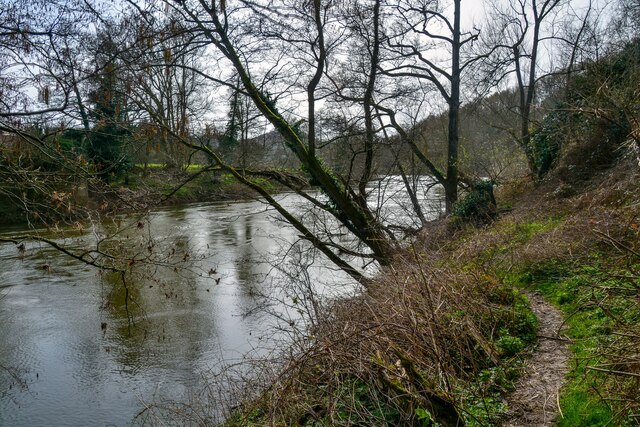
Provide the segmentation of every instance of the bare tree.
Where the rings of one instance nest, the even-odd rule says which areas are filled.
[[[72,148],[63,146],[59,142],[67,127],[84,114],[80,85],[83,78],[82,65],[75,55],[79,50],[83,26],[87,21],[86,16],[72,2],[52,5],[42,1],[28,2],[17,0],[4,3],[0,15],[0,127],[0,167],[3,177],[0,192],[26,215],[28,220],[37,222],[61,220],[74,215],[70,210],[82,209],[75,206],[74,199],[80,192],[79,187],[86,188],[85,181],[87,165]]]
[[[240,79],[242,93],[251,99],[255,106],[280,134],[289,150],[297,157],[308,180],[321,189],[326,201],[303,190],[284,174],[261,173],[285,185],[293,187],[316,207],[325,211],[353,234],[371,251],[371,255],[359,254],[368,257],[372,257],[383,264],[388,263],[395,250],[394,237],[372,213],[365,197],[358,196],[318,155],[316,149],[316,114],[314,104],[326,57],[324,27],[327,22],[327,6],[315,1],[308,10],[285,2],[266,9],[257,4],[250,4],[239,7],[221,4],[212,6],[204,3],[168,2],[164,5],[180,17],[194,43],[203,43],[215,48],[222,56],[219,61],[234,68],[233,74]],[[361,275],[337,255],[335,247],[348,254],[354,251],[331,240],[331,236],[321,236],[314,233],[290,212],[283,207],[263,188],[227,163],[207,146],[191,142],[166,126],[166,130],[190,147],[206,152],[218,166],[258,192],[300,232],[303,238],[308,240],[340,266],[356,277]],[[307,95],[307,118],[309,132],[305,136],[300,127],[300,121],[294,121],[279,110],[280,102],[270,94],[283,94],[283,87],[304,87]],[[286,74],[294,68],[279,62],[282,50],[306,52],[295,64],[296,75]],[[220,78],[219,69],[203,70],[199,72],[223,85],[233,86],[233,79]],[[277,59],[266,63],[271,65],[266,71],[254,62],[267,51]],[[247,25],[261,29],[257,32],[246,30]],[[261,73],[264,77],[261,83],[256,80]]]
[[[185,146],[176,142],[171,134],[175,134],[182,138],[191,138],[199,125],[198,121],[206,112],[209,106],[205,95],[208,88],[206,80],[198,74],[198,62],[201,55],[201,45],[193,42],[175,15],[154,19],[153,25],[142,19],[129,29],[129,35],[123,42],[120,54],[122,58],[126,95],[131,104],[130,108],[139,119],[156,123],[158,136],[168,166],[174,168],[182,168],[188,160],[190,153]]]
[[[632,40],[637,38],[639,34],[640,18],[640,2],[637,0],[618,0],[614,3],[615,7],[614,18],[611,24],[616,29],[619,36],[622,36],[622,39],[627,41],[630,39]]]
[[[537,176],[536,156],[532,141],[532,125],[534,121],[537,90],[541,81],[550,75],[564,73],[569,80],[581,48],[581,42],[586,33],[588,21],[592,9],[590,4],[582,16],[573,10],[574,21],[579,23],[577,30],[572,34],[565,30],[563,34],[559,28],[572,28],[569,23],[560,24],[559,14],[571,6],[566,0],[521,0],[506,4],[499,2],[493,2],[489,18],[494,25],[489,31],[487,40],[492,47],[493,53],[486,62],[490,66],[485,70],[490,86],[496,86],[507,80],[509,85],[515,81],[518,102],[515,107],[519,120],[519,129],[513,132],[514,137],[525,154],[531,174]],[[569,53],[563,62],[551,53],[554,49],[560,51],[563,45],[569,48]],[[547,58],[543,57],[545,53],[549,54]]]
[[[88,138],[93,138],[98,104],[88,97],[91,79],[111,72],[120,79],[113,92],[123,100],[118,109],[131,132],[153,128],[177,165],[197,150],[210,159],[213,169],[231,174],[239,181],[259,193],[299,231],[302,236],[354,277],[361,278],[361,272],[339,256],[342,252],[388,264],[399,246],[391,225],[380,216],[379,201],[372,200],[371,181],[381,174],[399,173],[419,224],[427,222],[416,194],[415,180],[402,162],[407,149],[444,188],[447,212],[451,212],[458,195],[461,176],[459,155],[461,91],[470,67],[499,48],[492,47],[480,55],[470,50],[479,37],[479,30],[464,31],[461,24],[462,0],[448,2],[432,0],[369,3],[277,0],[267,5],[251,1],[239,3],[155,0],[142,6],[132,0],[117,20],[111,18],[112,11],[100,12],[100,2],[85,2],[96,27],[109,30],[112,48],[93,70],[81,61],[58,61],[66,71],[50,74],[66,83],[59,98],[61,103],[51,112],[31,110],[32,114],[60,113],[82,124]],[[300,172],[277,169],[251,170],[247,164],[230,162],[197,128],[216,112],[203,99],[208,96],[220,99],[230,90],[240,99],[251,100],[254,109],[279,133],[282,143],[300,164]],[[328,226],[318,228],[280,205],[256,179],[256,175],[273,180],[297,192],[324,216],[343,227],[338,234]],[[438,108],[443,103],[447,118],[445,163],[441,166],[417,141],[415,124]],[[331,165],[322,156],[345,137],[323,133],[326,103],[345,119],[351,153],[345,170]],[[521,117],[529,123],[534,95],[533,84],[525,85],[521,63],[515,60],[514,72],[521,84]],[[540,24],[560,2],[548,0],[539,10],[534,4],[534,45],[540,44]],[[528,58],[528,64],[536,64],[536,54],[523,53],[524,35],[511,48],[517,59]],[[335,236],[347,229],[358,244],[346,244]],[[51,93],[42,87],[42,100],[51,105]],[[529,19],[524,0],[520,3],[523,19]],[[536,81],[535,65],[527,75],[528,81]],[[307,183],[321,191],[308,190]]]
[[[397,79],[413,79],[434,88],[446,105],[448,117],[446,147],[446,165],[445,170],[440,169],[424,152],[409,132],[401,126],[396,117],[398,113],[381,105],[379,109],[387,114],[392,125],[400,135],[403,141],[427,167],[430,172],[445,189],[446,209],[449,214],[457,200],[460,177],[459,162],[459,128],[462,78],[467,68],[477,60],[477,56],[464,55],[464,48],[470,45],[479,37],[478,30],[464,31],[461,27],[462,4],[460,0],[455,0],[449,3],[427,0],[418,2],[401,2],[387,6],[393,18],[393,24],[386,30],[384,47],[387,51],[385,61],[380,65],[383,75]],[[442,51],[446,52],[443,59],[439,58]],[[432,113],[437,111],[431,101]]]

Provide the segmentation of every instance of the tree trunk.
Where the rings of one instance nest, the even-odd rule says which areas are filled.
[[[526,157],[528,166],[532,177],[535,178],[537,175],[537,167],[534,153],[531,141],[531,135],[529,127],[530,121],[530,110],[531,106],[528,102],[521,116],[521,136],[520,145]]]
[[[220,21],[216,12],[212,9],[210,15],[213,24],[216,28],[216,36],[210,31],[206,32],[212,42],[229,60],[235,68],[248,96],[262,114],[274,127],[280,134],[288,148],[299,160],[312,182],[319,186],[331,201],[334,207],[330,212],[372,251],[376,260],[382,265],[388,265],[397,249],[390,237],[385,231],[383,226],[374,216],[365,203],[359,203],[344,186],[333,175],[332,171],[323,164],[318,157],[310,153],[308,147],[302,141],[299,135],[282,115],[274,109],[271,100],[260,91],[254,84],[233,44],[226,33],[226,28]]]
[[[459,177],[458,162],[459,128],[460,86],[460,49],[461,45],[460,38],[460,30],[461,0],[455,0],[452,52],[451,85],[451,91],[449,99],[448,128],[448,149],[447,172],[445,188],[446,206],[446,213],[450,214],[454,205],[458,198],[458,181]]]

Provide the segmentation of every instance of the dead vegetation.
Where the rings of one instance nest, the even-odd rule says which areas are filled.
[[[313,327],[295,339],[294,352],[284,351],[278,364],[263,364],[265,375],[256,375],[248,384],[248,400],[226,420],[227,425],[433,425],[495,425],[503,422],[551,424],[558,408],[560,426],[637,423],[640,418],[640,173],[634,153],[623,145],[597,144],[597,135],[584,143],[568,145],[557,169],[536,185],[524,181],[498,189],[499,218],[489,225],[452,227],[445,221],[427,225],[409,251],[399,255],[389,268],[367,287],[367,293],[308,311],[314,314]],[[572,357],[568,382],[558,396],[551,391],[562,387],[564,356],[527,366],[535,371],[554,371],[533,402],[535,383],[517,383],[519,388],[512,399],[510,416],[520,412],[531,417],[508,419],[503,397],[512,390],[522,369],[521,359],[536,337],[536,319],[516,287],[536,289],[563,311],[564,319],[554,317],[539,334],[555,339],[562,326],[571,337]],[[600,413],[581,404],[597,401],[606,409]],[[537,300],[538,317],[550,308]],[[555,352],[562,353],[562,346],[552,346]],[[578,165],[579,173],[569,173]]]
[[[235,425],[429,425],[432,419],[443,425],[493,425],[505,422],[550,424],[559,412],[561,425],[572,425],[571,415],[563,414],[572,398],[558,397],[557,390],[562,387],[567,354],[559,330],[585,310],[599,309],[605,324],[592,327],[596,335],[575,341],[596,343],[573,354],[572,377],[588,386],[589,393],[609,405],[608,420],[634,419],[639,410],[640,318],[621,316],[621,311],[637,313],[640,290],[638,254],[640,243],[640,172],[631,159],[621,156],[608,171],[597,171],[591,178],[573,182],[572,194],[561,197],[554,193],[563,181],[554,175],[537,187],[514,191],[513,206],[492,224],[483,227],[453,228],[442,222],[429,225],[415,245],[374,282],[365,295],[339,302],[323,311],[308,339],[305,351],[292,359],[266,394],[248,404],[229,424]],[[551,289],[565,281],[579,284],[561,291],[557,300],[552,291],[545,295],[562,308],[566,298],[565,320],[539,300],[537,314],[547,322],[538,351],[553,356],[542,362],[533,361],[526,368],[548,373],[537,382],[517,383],[519,389],[511,400],[510,422],[505,416],[508,409],[501,398],[512,388],[521,368],[518,355],[535,337],[535,319],[511,284],[533,287],[543,282]],[[591,264],[598,263],[598,271],[590,277]],[[573,394],[570,383],[560,396]],[[536,383],[545,389],[535,391]],[[498,197],[504,203],[504,193]]]
[[[597,258],[600,265],[597,275],[562,294],[560,300],[547,296],[562,307],[564,297],[572,304],[564,322],[556,315],[541,334],[562,339],[557,333],[578,312],[599,308],[606,319],[606,327],[594,327],[597,336],[579,339],[598,343],[581,352],[571,364],[573,377],[588,384],[588,390],[611,407],[608,420],[635,419],[639,406],[639,318],[620,319],[621,309],[637,307],[640,290],[638,255],[640,240],[640,172],[629,159],[621,158],[611,169],[574,184],[571,196],[559,197],[553,192],[562,182],[556,176],[516,197],[513,208],[487,227],[451,228],[444,222],[429,225],[411,250],[401,257],[361,296],[339,302],[325,309],[306,338],[305,350],[291,359],[267,392],[249,403],[229,421],[229,425],[426,425],[435,420],[442,425],[493,425],[505,422],[526,424],[528,419],[548,425],[559,412],[561,425],[573,425],[570,416],[561,412],[572,402],[556,393],[562,387],[567,354],[563,342],[540,349],[551,352],[552,358],[527,368],[546,372],[543,392],[536,394],[534,384],[519,383],[508,417],[503,397],[514,387],[515,379],[522,371],[519,353],[535,339],[535,318],[511,283],[532,287],[541,280],[550,283],[581,280],[578,270],[587,268]],[[554,314],[544,305],[538,308],[538,316]],[[613,283],[603,282],[608,274],[615,275]],[[570,383],[560,395],[572,393]]]
[[[364,295],[336,303],[310,332],[312,340],[307,349],[289,362],[283,373],[263,397],[248,405],[231,421],[231,425],[395,425],[428,425],[429,420],[436,420],[440,425],[495,424],[503,412],[502,402],[494,396],[508,382],[491,370],[522,350],[535,336],[535,317],[527,310],[523,298],[490,276],[441,265],[413,251],[396,261],[393,268],[380,277]]]
[[[565,312],[564,326],[574,330],[572,373],[573,380],[564,389],[563,407],[570,407],[586,397],[602,406],[602,412],[591,419],[582,411],[583,422],[569,416],[559,425],[588,425],[623,424],[636,425],[640,420],[640,328],[640,171],[633,158],[620,151],[613,165],[605,171],[597,170],[586,179],[573,181],[570,195],[559,197],[556,190],[564,184],[561,176],[555,174],[531,192],[520,195],[516,202],[516,207],[489,228],[471,232],[470,237],[460,239],[458,248],[450,248],[458,259],[473,260],[475,267],[500,272],[501,277],[510,278],[533,289],[542,285],[545,295]]]

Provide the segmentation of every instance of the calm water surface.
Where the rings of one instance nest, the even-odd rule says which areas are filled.
[[[273,262],[300,258],[300,254],[288,250],[297,233],[277,218],[260,200],[229,203],[201,204],[156,211],[137,228],[137,218],[123,219],[134,224],[116,240],[140,255],[149,250],[162,265],[139,268],[140,274],[126,280],[131,302],[125,306],[124,286],[118,277],[81,264],[44,245],[31,243],[21,256],[13,244],[0,244],[0,426],[38,426],[129,425],[147,403],[167,399],[182,401],[196,399],[204,378],[217,367],[220,361],[233,362],[266,349],[275,319],[255,307],[261,300],[258,295],[273,293],[273,284],[285,281],[283,274],[272,267]],[[319,259],[309,270],[313,283],[343,292],[353,292],[355,288],[348,278],[326,265]],[[84,231],[77,236],[60,241],[77,248],[90,247],[95,241],[94,232]],[[402,210],[392,204],[385,208],[388,215],[403,216]],[[290,207],[299,202],[294,196],[284,195],[281,202]],[[274,311],[290,315],[285,308],[276,305]],[[100,231],[110,230],[110,225],[102,225]]]
[[[80,264],[43,245],[30,244],[22,257],[11,243],[0,246],[0,426],[96,425],[128,425],[144,404],[161,399],[189,400],[205,375],[221,360],[233,362],[249,352],[264,347],[263,337],[274,320],[260,311],[247,315],[257,305],[258,295],[269,292],[272,281],[283,279],[268,261],[281,259],[289,242],[296,240],[296,233],[281,222],[259,201],[195,205],[155,212],[141,230],[135,227],[120,238],[132,244],[145,243],[150,231],[154,242],[153,253],[174,253],[172,260],[179,269],[160,267],[127,282],[132,301],[127,310],[124,304],[124,290],[119,278]],[[311,273],[337,283],[349,282],[345,277],[318,266]],[[64,242],[78,247],[87,246],[94,241],[89,232]],[[189,254],[190,261],[185,264],[183,254]]]

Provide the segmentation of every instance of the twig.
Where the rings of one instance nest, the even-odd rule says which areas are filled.
[[[640,378],[640,374],[629,372],[605,369],[591,366],[587,366],[586,369],[588,369],[606,373],[624,376],[630,376]]]
[[[124,272],[125,270],[100,263],[91,255],[97,254],[114,260],[114,257],[98,250],[86,251],[78,254],[52,240],[40,236],[32,235],[22,235],[13,237],[5,238],[0,237],[0,242],[12,243],[16,245],[24,241],[34,241],[47,244],[62,253],[85,264],[105,270],[116,272]]]
[[[558,389],[556,395],[556,401],[558,410],[561,418],[564,418],[563,412],[562,412],[560,403],[559,399],[560,393],[560,389]]]
[[[640,258],[640,253],[637,252],[620,241],[614,238],[608,234],[602,232],[596,229],[593,229],[593,232],[603,237],[609,241],[610,243],[616,247],[621,248],[625,250],[639,258]]]
[[[539,338],[553,340],[569,343],[573,343],[574,342],[570,339],[565,337],[555,337],[544,335],[540,335],[540,334],[536,337]]]

